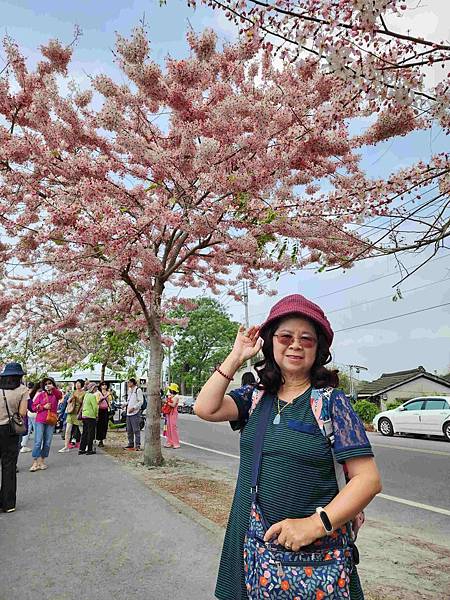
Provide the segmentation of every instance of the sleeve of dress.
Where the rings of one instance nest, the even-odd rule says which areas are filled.
[[[252,403],[252,395],[255,387],[251,385],[246,385],[242,387],[231,391],[227,394],[234,400],[238,409],[238,419],[234,421],[230,421],[230,426],[234,431],[243,429],[248,421],[250,408]]]
[[[373,451],[362,422],[354,410],[349,400],[342,390],[335,390],[331,398],[331,415],[333,424],[335,440],[334,445],[334,453],[337,461],[342,464],[351,459],[365,456],[374,457]]]

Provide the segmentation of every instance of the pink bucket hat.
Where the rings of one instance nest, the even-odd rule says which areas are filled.
[[[320,307],[303,296],[299,294],[294,294],[285,297],[279,301],[272,307],[266,320],[261,327],[260,333],[262,333],[268,325],[278,318],[296,314],[306,317],[312,320],[321,327],[330,347],[333,340],[334,334],[330,324],[323,311]]]

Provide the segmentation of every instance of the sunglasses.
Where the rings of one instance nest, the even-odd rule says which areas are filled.
[[[277,338],[279,343],[284,346],[288,346],[292,345],[296,338],[293,334],[285,333],[278,334],[276,333],[272,335]],[[317,338],[307,335],[303,335],[298,338],[300,346],[303,348],[311,348],[315,346],[317,342]]]

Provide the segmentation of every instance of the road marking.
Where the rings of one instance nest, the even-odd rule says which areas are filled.
[[[436,507],[404,499],[392,496],[385,494],[381,493],[376,496],[378,498],[382,498],[403,504],[414,507],[445,515],[450,517],[450,510],[444,509],[445,508]]]
[[[434,512],[448,516],[450,516],[450,510],[408,500],[381,493],[376,496],[376,497],[411,506]],[[180,440],[180,443],[187,446],[206,451],[233,458],[239,460],[239,456],[194,444],[190,443]]]
[[[421,449],[401,446],[396,446],[388,444],[372,443],[372,447],[380,447],[396,449],[405,450],[415,452],[431,454],[445,456],[449,456],[450,458],[450,453],[442,451],[436,450]]]
[[[221,451],[189,443],[182,440],[180,440],[180,443],[184,445],[203,450],[221,455],[233,458],[238,460],[241,458],[237,455],[235,455]]]

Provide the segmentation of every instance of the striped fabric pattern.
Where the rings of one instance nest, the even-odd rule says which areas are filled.
[[[319,430],[310,406],[311,388],[282,411],[280,424],[276,425],[271,422],[278,412],[276,402],[266,395],[245,424],[249,406],[248,389],[241,388],[230,393],[239,408],[240,421],[232,424],[233,429],[239,429],[243,426],[240,443],[240,469],[222,553],[216,588],[216,597],[220,600],[247,600],[244,579],[242,552],[244,535],[248,525],[251,502],[250,488],[253,440],[262,402],[273,402],[272,415],[265,436],[259,488],[259,502],[268,522],[272,524],[287,518],[301,518],[314,514],[316,506],[326,506],[338,492],[331,451],[326,440]],[[351,600],[364,600],[356,569],[352,575]],[[352,448],[348,457],[373,456],[370,444],[360,448]],[[340,451],[345,455],[345,448]],[[286,404],[280,402],[281,408]]]

